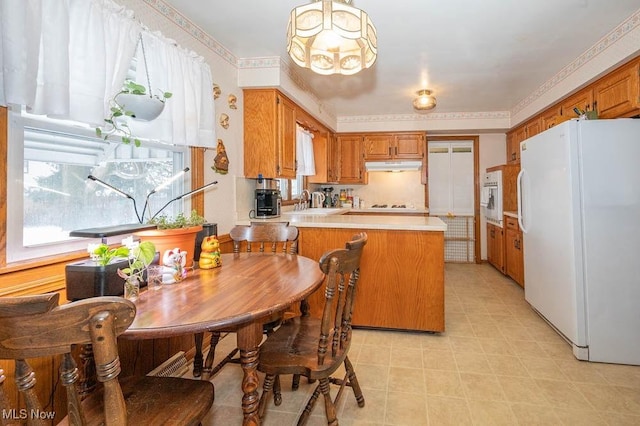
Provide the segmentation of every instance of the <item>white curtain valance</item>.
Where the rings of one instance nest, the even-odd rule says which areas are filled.
[[[156,122],[128,124],[134,129],[136,137],[157,140],[168,143],[197,146],[215,146],[213,96],[211,71],[203,58],[178,46],[158,33],[151,33],[143,29],[140,23],[133,19],[133,13],[110,0],[2,0],[0,6],[0,105],[23,105],[31,113],[76,121],[98,127],[109,114],[109,101],[121,88],[135,54],[141,55],[141,49],[136,49],[139,33],[143,33],[152,86],[173,93],[173,97],[167,102],[165,110]],[[146,86],[146,77],[137,77],[137,81]],[[140,56],[138,64],[145,63]],[[138,70],[144,72],[144,65]]]
[[[301,126],[297,124],[296,127],[296,158],[297,166],[296,175],[307,176],[311,176],[315,175],[315,165],[313,149],[313,139],[314,135],[306,130]]]

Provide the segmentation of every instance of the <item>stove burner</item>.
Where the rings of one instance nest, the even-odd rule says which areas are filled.
[[[400,205],[394,205],[390,206],[393,208],[406,208],[406,205],[404,204]]]
[[[370,207],[374,208],[386,208],[389,206],[386,204],[375,204]]]

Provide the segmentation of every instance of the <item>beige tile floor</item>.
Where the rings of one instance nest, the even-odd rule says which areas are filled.
[[[640,425],[640,367],[581,362],[574,358],[569,346],[525,303],[523,289],[488,265],[447,264],[445,281],[446,293],[446,332],[441,334],[362,330],[355,330],[350,354],[366,400],[365,408],[358,408],[352,393],[347,389],[338,408],[338,418],[341,425],[546,425]],[[241,425],[240,392],[241,369],[235,365],[228,365],[213,379],[216,389],[215,405],[203,425]],[[290,391],[290,378],[283,377],[283,404],[277,407],[270,403],[264,425],[293,426],[312,389],[303,378],[298,392]],[[320,399],[308,425],[326,425]],[[235,336],[228,336],[220,346],[221,352],[234,344]]]

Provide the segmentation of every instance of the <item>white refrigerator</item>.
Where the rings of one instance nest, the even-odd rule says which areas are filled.
[[[577,359],[601,362],[640,365],[640,119],[616,119],[612,120],[569,120],[520,143],[521,171],[518,177],[518,217],[524,235],[525,300],[569,341]]]

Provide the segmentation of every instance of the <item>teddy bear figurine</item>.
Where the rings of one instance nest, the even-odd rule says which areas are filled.
[[[206,236],[203,240],[201,244],[201,251],[199,260],[198,264],[201,269],[211,269],[222,266],[219,241],[215,236]]]

